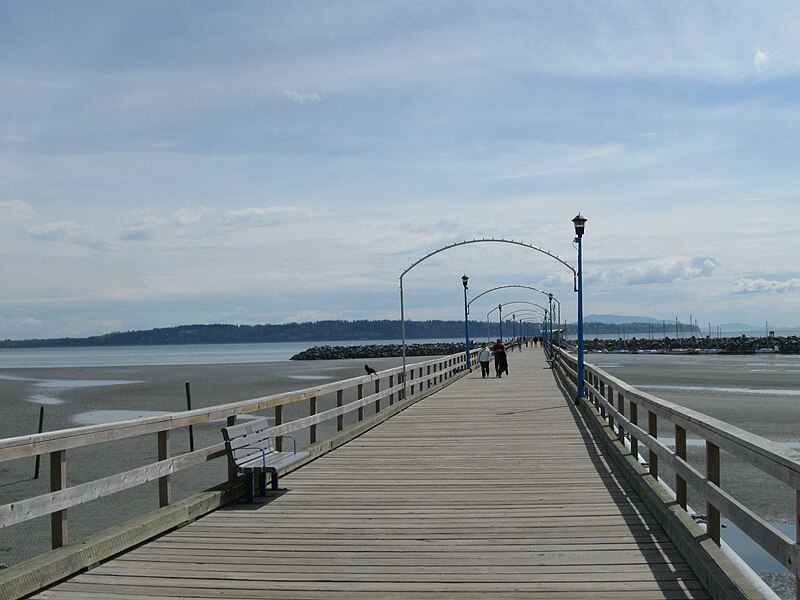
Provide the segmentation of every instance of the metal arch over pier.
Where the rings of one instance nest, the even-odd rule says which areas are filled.
[[[483,238],[477,239],[461,241],[442,247],[427,254],[413,263],[399,275],[402,282],[402,277],[420,263],[437,254],[456,247],[470,244],[492,242],[513,244],[532,249],[548,256],[556,260],[572,271],[574,276],[578,275],[576,269],[571,265],[556,255],[542,248],[526,242],[511,240],[500,238]]]
[[[485,295],[492,292],[503,289],[516,288],[527,289],[549,296],[551,293],[544,291],[532,286],[517,284],[509,284],[494,287],[487,290],[475,296],[469,301],[468,305]]]
[[[575,291],[578,291],[578,271],[570,264],[558,256],[542,248],[526,242],[501,238],[483,238],[479,239],[467,240],[447,245],[432,251],[417,260],[401,273],[399,277],[400,300],[403,376],[404,383],[406,377],[405,373],[407,364],[406,359],[406,347],[405,326],[403,280],[404,276],[419,264],[437,254],[461,246],[478,243],[503,243],[515,245],[527,248],[541,253],[557,261],[570,270],[573,274],[573,279]],[[405,382],[403,394],[405,394]]]

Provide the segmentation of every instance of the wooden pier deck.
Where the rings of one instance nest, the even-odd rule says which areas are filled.
[[[479,370],[421,401],[358,438],[281,479],[287,491],[256,505],[238,504],[213,513],[33,596],[38,599],[223,598],[482,598],[491,597],[647,599],[708,598],[705,590],[628,484],[610,472],[605,459],[577,421],[582,418],[558,388],[540,350],[510,353],[510,377],[482,379]]]

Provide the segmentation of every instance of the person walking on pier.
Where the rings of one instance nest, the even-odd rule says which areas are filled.
[[[502,343],[501,339],[497,339],[491,349],[495,360],[495,369],[497,378],[501,378],[504,371],[507,376],[508,374],[508,366],[507,357],[504,344]]]
[[[482,378],[488,377],[490,372],[489,369],[489,364],[492,356],[492,352],[484,341],[481,345],[481,349],[478,354],[478,361],[480,362],[481,368]]]

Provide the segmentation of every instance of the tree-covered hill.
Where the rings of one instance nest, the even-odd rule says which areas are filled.
[[[257,325],[203,324],[187,325],[138,331],[118,332],[83,338],[61,338],[0,341],[0,348],[64,347],[163,345],[238,343],[401,340],[401,324],[399,320],[358,320],[354,321],[338,320],[326,320],[313,322]],[[406,339],[445,339],[460,338],[464,336],[464,321],[429,320],[425,321],[406,321]],[[637,333],[661,333],[660,328],[655,329],[651,323],[631,323],[623,325],[596,323],[585,323],[585,335],[587,339],[599,334],[614,334],[622,332],[621,337]],[[471,338],[479,339],[487,336],[486,321],[469,321]],[[682,335],[698,333],[696,328],[683,324]],[[568,324],[567,336],[575,336],[575,324]],[[675,334],[675,324],[667,324],[666,335]],[[492,338],[498,334],[496,322],[490,324]],[[504,337],[510,337],[510,323],[505,323],[504,328]]]
[[[0,341],[0,347],[5,348],[164,345],[234,343],[290,342],[303,341],[399,340],[401,336],[400,320],[358,321],[331,320],[301,323],[249,325],[213,324],[204,325],[196,324],[137,331],[117,332],[83,338],[61,338]],[[457,338],[464,335],[464,321],[406,321],[406,339],[432,339]],[[470,326],[481,333],[485,332],[486,323],[470,322]]]

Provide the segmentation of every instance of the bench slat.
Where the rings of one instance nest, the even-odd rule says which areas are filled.
[[[237,462],[237,468],[244,472],[254,472],[280,470],[291,465],[308,456],[308,452],[286,453],[279,453],[275,452],[268,456],[268,460],[265,467],[261,466],[264,464],[260,457],[252,457],[248,460],[241,463]]]
[[[232,439],[247,435],[270,428],[273,419],[268,417],[261,418],[226,427],[222,429],[224,440],[229,441]]]

